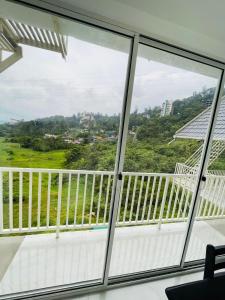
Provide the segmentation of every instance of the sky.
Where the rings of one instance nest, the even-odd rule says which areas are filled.
[[[127,67],[129,46],[128,38],[125,52],[115,50],[79,40],[69,36],[68,41],[68,54],[65,61],[59,53],[22,45],[23,51],[23,58],[15,64],[0,74],[0,123],[8,122],[12,119],[21,119],[28,120],[56,115],[70,116],[79,112],[90,112],[108,114],[117,114],[121,112]],[[139,56],[137,61],[132,102],[132,110],[142,111],[146,108],[161,105],[166,99],[173,100],[191,96],[194,91],[201,91],[203,87],[212,87],[216,85],[215,79],[148,59]]]

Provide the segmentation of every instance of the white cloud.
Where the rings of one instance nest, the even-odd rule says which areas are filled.
[[[54,115],[62,115],[69,116],[75,113],[86,111],[98,112],[110,114],[120,113],[123,99],[128,56],[127,54],[91,44],[70,38],[69,41],[69,51],[66,61],[57,53],[30,47],[23,46],[23,58],[17,63],[1,74],[0,79],[0,122],[7,121],[11,118],[21,119],[22,118],[26,120]],[[196,74],[141,58],[139,58],[137,66],[134,89],[132,107],[137,107],[140,111],[146,107],[160,105],[166,98],[173,99],[182,98],[191,95],[195,91],[201,90],[203,86],[210,87],[215,85],[215,80]]]
[[[192,95],[194,91],[201,91],[204,86],[208,88],[216,85],[217,81],[213,78],[208,77],[203,75],[184,70],[167,65],[164,65],[160,63],[144,59],[139,57],[137,67],[134,88],[132,106],[132,110],[137,109],[142,112],[146,107],[153,107],[159,105],[161,105],[164,100],[168,99],[172,100],[181,99]]]

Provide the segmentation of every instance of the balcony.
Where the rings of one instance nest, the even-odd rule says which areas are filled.
[[[102,276],[105,253],[113,179],[115,173],[106,171],[66,170],[15,168],[0,168],[0,234],[5,235],[0,241],[2,245],[7,245],[6,250],[2,249],[1,256],[4,262],[1,266],[0,275],[2,279],[0,285],[0,294],[11,293],[33,289],[71,283],[96,280]],[[179,254],[182,250],[187,222],[192,200],[193,184],[196,177],[194,174],[165,174],[124,172],[122,177],[115,238],[110,272],[110,276],[121,275],[134,272],[157,269],[172,265],[179,264]],[[204,258],[205,247],[208,242],[216,244],[222,244],[225,234],[224,225],[225,207],[223,201],[225,176],[220,175],[208,174],[205,184],[202,190],[195,224],[187,256],[187,261]]]

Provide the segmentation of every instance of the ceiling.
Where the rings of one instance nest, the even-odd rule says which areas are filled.
[[[98,18],[102,18],[110,22],[116,23],[139,32],[146,34],[150,36],[176,45],[225,62],[225,0],[163,0],[71,0],[44,0],[48,2],[77,10],[80,9],[85,13],[89,13]]]

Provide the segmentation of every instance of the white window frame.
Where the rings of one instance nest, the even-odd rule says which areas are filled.
[[[190,271],[185,264],[185,259],[196,214],[200,187],[202,180],[202,176],[204,175],[209,157],[215,126],[215,122],[218,112],[225,81],[225,65],[224,63],[178,47],[145,36],[140,32],[138,33],[113,22],[104,19],[82,11],[72,9],[68,6],[63,7],[56,1],[16,0],[5,0],[30,7],[61,16],[68,19],[80,22],[125,36],[131,38],[131,46],[128,63],[123,104],[121,118],[117,151],[114,181],[112,203],[111,207],[105,260],[102,283],[80,285],[74,284],[48,288],[5,296],[0,297],[0,299],[29,299],[32,295],[32,299],[57,299],[93,292],[99,292],[111,288],[138,282],[155,279],[155,275],[159,279]],[[109,273],[115,228],[119,198],[119,193],[121,182],[118,177],[123,170],[124,159],[129,118],[132,96],[138,46],[141,43],[162,50],[205,64],[215,67],[221,70],[221,74],[215,94],[207,134],[205,140],[201,158],[201,165],[197,180],[196,189],[194,193],[194,201],[188,221],[180,267],[173,267],[163,270],[142,272],[139,274],[130,274],[121,278],[109,278]],[[203,265],[199,263],[200,269]]]

